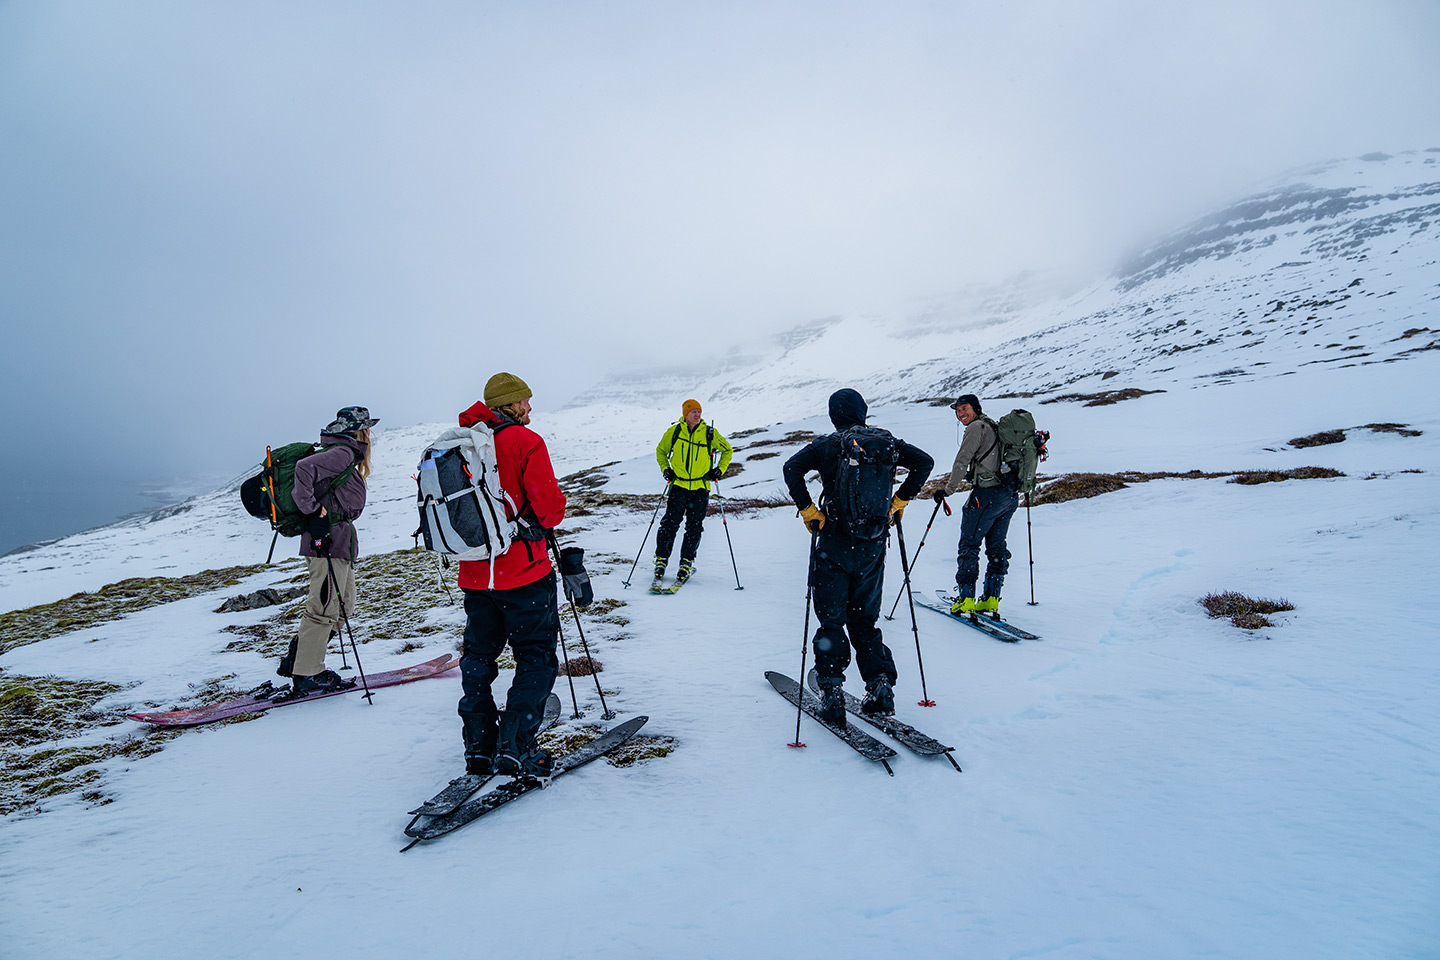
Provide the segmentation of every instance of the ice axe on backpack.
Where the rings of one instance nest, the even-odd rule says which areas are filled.
[[[947,516],[953,515],[951,509],[943,496],[936,498],[936,506],[924,532],[922,539],[915,552],[913,560],[917,561],[922,550],[934,521],[942,506]],[[899,592],[890,612],[886,617],[887,620],[893,620],[899,602],[909,587],[909,576],[908,569],[913,569],[913,565],[907,569],[905,583]]]

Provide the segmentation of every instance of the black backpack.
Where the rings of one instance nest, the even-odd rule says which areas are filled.
[[[852,426],[836,434],[840,447],[837,471],[833,488],[826,500],[824,511],[855,539],[872,540],[884,536],[888,529],[897,460],[896,439],[885,429],[866,426]]]

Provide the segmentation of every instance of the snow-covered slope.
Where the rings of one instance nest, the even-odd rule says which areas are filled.
[[[948,462],[957,436],[950,410],[916,401],[965,389],[1019,396],[1054,435],[1048,472],[1335,468],[1345,477],[1243,486],[1222,479],[1155,480],[1099,497],[1037,508],[1013,526],[1008,614],[1046,639],[1005,646],[923,610],[882,624],[901,671],[899,715],[955,747],[964,774],[901,751],[892,780],[807,720],[804,751],[789,750],[796,715],[762,680],[765,669],[799,672],[808,537],[787,508],[734,514],[727,524],[744,590],[736,591],[722,526],[708,523],[696,579],[674,598],[621,587],[650,514],[600,511],[565,524],[589,554],[598,597],[622,599],[624,627],[587,625],[612,707],[676,742],[671,755],[623,770],[598,763],[452,836],[399,857],[406,811],[458,772],[457,680],[450,678],[277,710],[259,720],[180,736],[155,757],[103,765],[104,807],[65,793],[38,816],[0,819],[0,954],[28,957],[297,954],[562,956],[1423,957],[1440,941],[1439,674],[1433,572],[1440,567],[1440,414],[1431,398],[1440,363],[1436,345],[1438,152],[1329,164],[1163,242],[1105,285],[1042,304],[1017,292],[1001,309],[890,323],[854,316],[812,326],[687,386],[684,373],[613,382],[579,407],[536,414],[563,473],[603,463],[604,490],[656,494],[661,484],[648,448],[690,394],[729,432],[766,428],[739,440],[732,496],[776,493],[790,431],[825,430],[824,398],[838,384],[856,385],[872,399],[872,419]],[[0,677],[50,674],[131,684],[102,703],[106,709],[186,697],[188,683],[233,673],[245,684],[271,676],[271,665],[220,628],[237,620],[212,613],[220,597],[280,580],[276,570],[221,593],[175,602],[5,652]],[[173,512],[83,534],[0,560],[0,609],[26,606],[128,576],[178,573],[263,559],[270,537],[222,490]],[[381,432],[361,543],[372,554],[410,544],[413,462],[434,424]],[[1225,588],[1290,599],[1297,610],[1256,635],[1205,618],[1195,599]],[[936,520],[914,575],[929,590],[952,580],[958,514]],[[446,653],[453,640],[416,633],[405,649],[356,633],[371,671]],[[1055,398],[1129,387],[1163,391],[1104,407]],[[912,556],[932,508],[921,501],[906,514]],[[1344,442],[1298,449],[1290,439],[1339,427]],[[919,708],[918,642],[934,709]],[[594,687],[576,680],[581,709],[598,718]],[[455,627],[463,612],[442,605],[426,621]],[[885,607],[900,588],[899,560],[892,550]],[[89,735],[134,736],[129,722]],[[1401,423],[1417,436],[1366,428]]]

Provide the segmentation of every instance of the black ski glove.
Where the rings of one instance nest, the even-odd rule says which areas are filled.
[[[934,491],[932,498],[937,503],[943,503],[946,499],[946,495],[944,489],[942,488]]]
[[[671,469],[667,468],[662,471],[662,475],[667,483],[673,483],[676,478],[676,473]]]
[[[707,474],[708,481],[715,482],[722,478],[722,472],[717,468],[714,468]]]
[[[566,594],[578,608],[584,608],[593,602],[593,590],[583,563],[584,549],[577,547],[568,547],[560,550],[560,567]]]
[[[318,512],[307,517],[307,533],[312,547],[319,556],[328,557],[332,546],[331,523],[328,516],[322,516]]]

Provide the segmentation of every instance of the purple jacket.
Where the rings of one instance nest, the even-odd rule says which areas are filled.
[[[331,558],[353,561],[358,553],[358,541],[352,521],[360,516],[366,504],[367,488],[365,479],[359,475],[358,465],[366,453],[366,444],[348,435],[321,435],[321,442],[327,449],[297,461],[294,482],[293,497],[298,508],[306,514],[314,513],[324,506],[331,521],[332,546],[330,552]],[[327,481],[339,476],[353,462],[358,468],[335,491],[323,493],[317,503],[316,488],[325,489]],[[300,556],[317,557],[308,536],[301,534]]]

